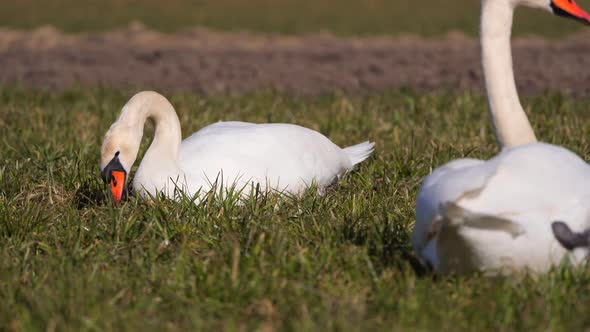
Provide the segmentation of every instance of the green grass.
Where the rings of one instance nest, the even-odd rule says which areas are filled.
[[[0,95],[0,330],[260,330],[469,330],[534,330],[577,331],[590,327],[590,271],[562,268],[539,278],[527,277],[519,281],[472,277],[438,278],[415,271],[409,242],[416,193],[422,177],[448,160],[465,156],[488,158],[497,153],[482,96],[463,94],[416,95],[406,91],[355,97],[335,95],[312,98],[296,98],[266,92],[238,97],[199,97],[192,95],[172,95],[185,136],[206,124],[219,120],[292,122],[320,130],[339,145],[349,145],[369,138],[377,142],[376,154],[340,182],[339,187],[322,197],[311,191],[301,198],[259,197],[237,207],[230,199],[196,206],[189,202],[149,201],[133,198],[116,208],[105,199],[108,190],[99,178],[99,148],[103,135],[130,94],[106,90],[47,93],[5,87]],[[555,94],[525,101],[540,138],[566,146],[585,157],[590,156],[590,115],[585,104]],[[153,131],[147,129],[142,150],[146,148]]]
[[[290,0],[179,0],[162,1],[158,0],[90,0],[86,1],[70,0],[26,0],[10,1],[0,1],[0,26],[29,29],[45,24],[52,24],[68,32],[99,31],[125,26],[132,20],[139,20],[151,27],[164,31],[174,31],[196,26],[203,26],[224,30],[246,30],[256,32],[294,34],[329,31],[342,35],[393,35],[412,33],[428,36],[437,36],[452,30],[463,31],[473,35],[477,34],[479,15],[479,0],[456,0],[452,1],[430,0]],[[538,34],[556,37],[581,29],[578,23],[556,18],[537,10],[518,10],[515,27],[516,34]],[[590,0],[577,0],[581,6],[590,9]]]

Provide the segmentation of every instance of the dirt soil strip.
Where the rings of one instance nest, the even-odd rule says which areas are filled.
[[[455,32],[439,40],[428,40],[416,37],[390,38],[339,38],[324,34],[295,37],[253,35],[246,33],[223,33],[197,29],[175,34],[161,34],[137,24],[126,29],[103,33],[67,35],[51,27],[43,27],[29,32],[0,29],[0,83],[10,84],[17,83],[29,87],[57,90],[80,85],[84,87],[103,85],[123,88],[186,91],[209,94],[240,93],[263,89],[271,89],[301,95],[311,95],[333,91],[359,93],[407,87],[426,92],[441,89],[483,91],[478,41]],[[579,97],[590,97],[590,33],[582,33],[560,40],[545,40],[538,38],[519,38],[514,41],[513,49],[517,79],[521,94],[534,95],[550,90],[558,90]]]

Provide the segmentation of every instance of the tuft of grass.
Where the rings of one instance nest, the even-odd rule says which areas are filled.
[[[314,33],[320,31],[328,31],[341,35],[397,35],[409,33],[427,36],[438,36],[452,30],[462,31],[472,35],[477,35],[479,16],[479,1],[469,0],[442,1],[438,0],[425,0],[418,2],[411,0],[252,0],[171,0],[167,1],[151,0],[91,0],[87,1],[65,0],[21,0],[0,2],[0,26],[24,29],[32,29],[44,24],[54,25],[68,32],[101,31],[128,25],[132,21],[138,20],[158,30],[169,32],[196,26],[202,26],[224,30],[243,30],[256,32],[288,34]],[[537,10],[518,10],[515,25],[515,34],[535,34],[556,37],[581,29],[578,23],[554,18]],[[582,7],[590,8],[590,0],[577,0]]]
[[[233,196],[196,205],[188,200],[177,202],[162,199],[144,200],[133,197],[117,208],[111,204],[99,175],[99,149],[102,137],[131,94],[107,89],[52,93],[13,88],[0,89],[0,316],[0,330],[351,330],[582,330],[590,327],[590,271],[559,268],[544,277],[526,277],[518,281],[477,277],[438,278],[417,269],[409,241],[414,214],[415,196],[423,176],[450,159],[468,156],[487,159],[497,153],[482,95],[443,93],[420,95],[407,91],[352,97],[337,94],[311,98],[298,98],[272,93],[225,97],[204,97],[178,93],[169,96],[179,115],[185,137],[201,127],[216,120],[291,122],[319,130],[342,147],[368,139],[378,142],[375,154],[340,181],[339,186],[323,197],[311,190],[299,198],[260,194],[237,206]],[[586,158],[590,155],[590,124],[587,103],[552,94],[524,102],[540,139],[568,147]],[[142,153],[149,143],[153,130],[146,128]]]

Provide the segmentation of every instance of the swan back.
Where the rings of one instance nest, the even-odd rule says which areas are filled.
[[[222,172],[224,176],[224,183],[234,183],[238,186],[255,181],[263,186],[294,193],[299,192],[314,181],[321,187],[327,186],[336,180],[338,175],[353,168],[353,163],[345,152],[320,133],[293,124],[258,124],[239,122],[220,122],[204,128],[183,141],[181,155],[181,165],[188,177],[190,187],[197,188],[203,186],[208,187],[207,182],[214,182]],[[187,171],[199,169],[198,173]]]
[[[451,270],[461,272],[484,269],[491,270],[508,266],[526,267],[538,271],[544,271],[561,260],[566,252],[553,236],[551,222],[564,219],[575,232],[582,232],[590,226],[590,209],[584,200],[590,199],[590,167],[575,154],[566,149],[548,144],[534,143],[506,150],[487,162],[460,162],[457,168],[443,166],[426,179],[419,193],[413,242],[415,248],[427,260],[442,272]],[[434,243],[429,254],[424,250]],[[577,255],[576,262],[580,261],[581,256]]]

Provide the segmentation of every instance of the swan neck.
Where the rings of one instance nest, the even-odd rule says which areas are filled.
[[[173,107],[165,97],[153,92],[141,92],[132,98],[129,104],[128,112],[135,113],[129,118],[134,122],[137,127],[137,131],[142,133],[146,120],[150,119],[154,122],[155,128],[154,138],[144,157],[144,161],[147,159],[155,159],[159,162],[171,161],[175,163],[178,161],[181,141],[181,130],[179,120]]]
[[[167,99],[159,95],[160,98],[154,98],[151,104],[147,109],[147,118],[154,120],[155,130],[154,139],[147,152],[155,152],[157,158],[162,159],[166,158],[172,161],[177,162],[179,158],[179,153],[181,141],[181,130],[178,117],[173,107]]]
[[[514,76],[510,40],[514,9],[514,5],[511,1],[497,0],[482,0],[481,25],[481,32],[482,62],[489,105],[489,109],[496,138],[500,147],[512,147],[537,141],[533,130],[519,99]]]

